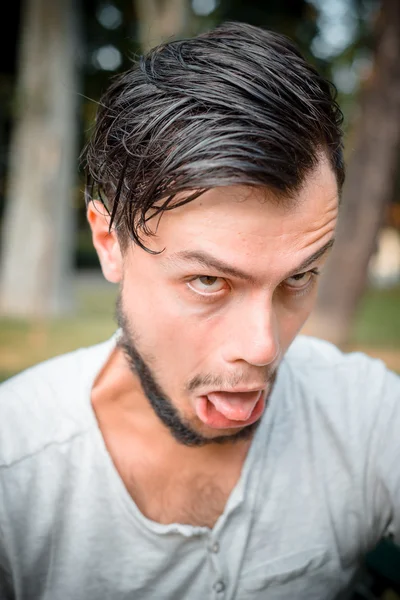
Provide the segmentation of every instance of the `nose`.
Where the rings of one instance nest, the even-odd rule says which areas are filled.
[[[280,351],[279,334],[278,323],[272,302],[266,303],[265,300],[256,304],[253,303],[234,315],[233,319],[234,321],[230,328],[228,341],[225,347],[224,359],[228,362],[244,361],[251,365],[260,367],[272,364],[278,358]]]

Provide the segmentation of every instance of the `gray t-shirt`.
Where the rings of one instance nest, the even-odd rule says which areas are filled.
[[[400,379],[379,362],[360,354],[344,355],[328,343],[300,336],[291,346],[280,368],[277,383],[249,452],[240,479],[214,529],[177,524],[162,525],[143,517],[125,488],[106,449],[90,401],[91,385],[115,344],[115,338],[103,344],[62,356],[30,369],[0,386],[0,599],[29,600],[162,600],[259,600],[330,600],[349,584],[362,556],[388,531],[400,538]]]

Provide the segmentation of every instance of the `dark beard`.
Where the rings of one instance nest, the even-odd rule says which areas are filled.
[[[175,440],[186,446],[197,447],[212,443],[227,443],[251,439],[259,424],[260,420],[233,433],[222,436],[206,437],[194,430],[188,422],[181,417],[168,396],[163,391],[161,387],[157,382],[154,374],[139,352],[134,341],[134,336],[130,330],[128,322],[123,311],[121,297],[119,297],[116,306],[116,319],[122,333],[117,345],[122,349],[127,359],[132,372],[139,378],[143,391],[159,419],[169,430]]]

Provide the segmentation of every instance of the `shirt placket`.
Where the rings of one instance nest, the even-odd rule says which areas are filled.
[[[226,577],[222,571],[222,567],[220,559],[220,550],[221,552],[220,542],[216,535],[211,534],[208,543],[207,550],[211,566],[211,574],[212,580],[211,585],[212,593],[211,597],[215,600],[224,600],[226,596]]]

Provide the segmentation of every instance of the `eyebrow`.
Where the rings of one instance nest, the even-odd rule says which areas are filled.
[[[304,270],[317,260],[327,253],[329,249],[331,249],[334,243],[335,239],[336,238],[332,238],[312,255],[303,261],[291,274],[300,272]]]
[[[203,267],[213,269],[226,275],[247,281],[254,284],[257,280],[251,275],[213,256],[205,251],[186,250],[177,252],[168,257],[168,262],[185,261],[195,263]],[[285,279],[304,270],[321,257],[334,245],[334,237],[325,244],[305,260],[288,274],[286,275]]]

